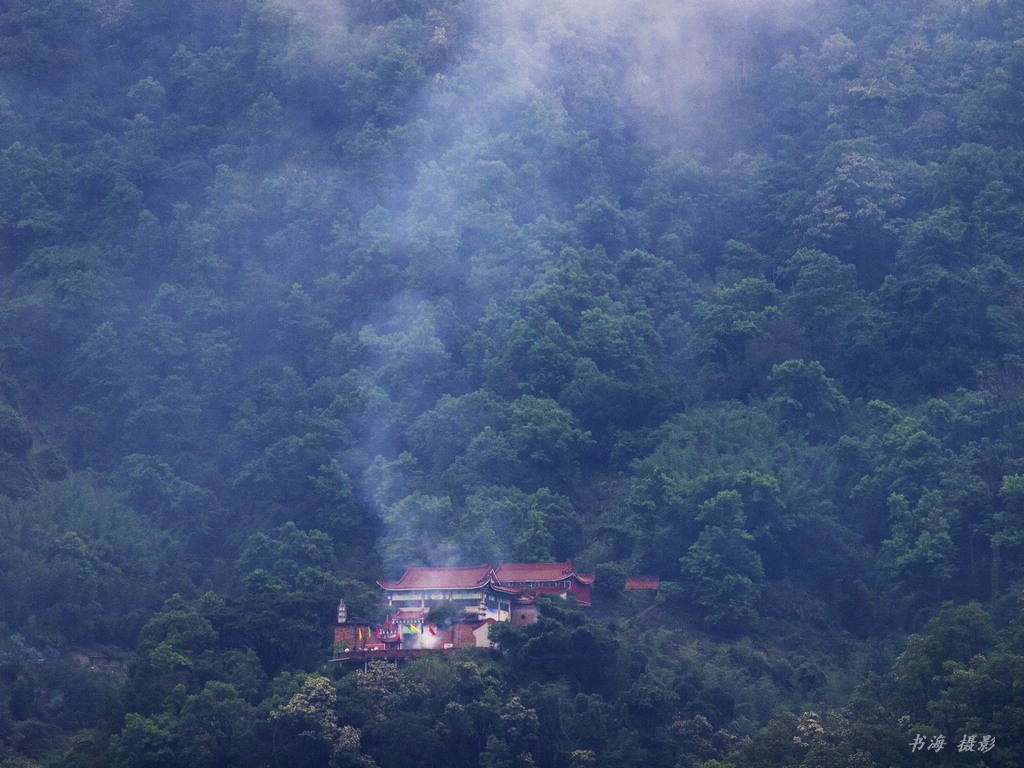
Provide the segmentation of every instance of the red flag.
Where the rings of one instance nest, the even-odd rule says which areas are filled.
[[[434,627],[430,625],[428,625],[428,629],[431,636],[436,636],[436,633]]]

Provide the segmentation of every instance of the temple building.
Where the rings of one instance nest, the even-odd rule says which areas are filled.
[[[495,622],[510,622],[523,625],[535,622],[538,615],[536,600],[539,596],[573,597],[583,606],[590,606],[590,589],[595,577],[576,573],[571,560],[559,563],[501,563],[496,567],[488,564],[464,567],[409,567],[397,581],[378,580],[386,603],[387,621],[373,630],[365,623],[349,621],[341,603],[335,635],[336,658],[355,652],[386,653],[454,648],[466,646],[489,647],[488,627]]]
[[[537,596],[573,597],[583,606],[590,606],[593,576],[577,574],[571,560],[552,563],[500,563],[496,568],[490,565],[439,568],[411,567],[396,581],[378,580],[378,584],[384,591],[388,608],[394,611],[397,619],[422,620],[433,607],[447,606],[452,607],[460,620],[485,620],[522,622],[524,606],[531,605]],[[535,611],[526,614],[535,618]]]
[[[431,608],[449,606],[454,610],[457,619],[478,621],[490,618],[496,621],[510,621],[513,598],[521,594],[521,590],[502,586],[495,577],[494,569],[489,565],[467,567],[437,568],[409,567],[398,581],[378,580],[378,584],[384,591],[388,608],[399,622],[424,620]]]

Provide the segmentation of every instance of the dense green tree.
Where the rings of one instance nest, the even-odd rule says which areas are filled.
[[[697,322],[689,353],[692,360],[704,370],[707,381],[705,388],[722,396],[742,397],[761,384],[767,373],[766,367],[773,363],[778,354],[773,336],[780,316],[781,292],[763,277],[746,277],[733,284],[716,286],[709,297],[698,302],[695,308]]]
[[[950,535],[951,522],[955,519],[956,511],[947,509],[939,492],[932,490],[922,495],[914,510],[910,510],[905,497],[895,494],[889,497],[892,537],[883,543],[883,552],[887,554],[897,575],[907,580],[915,590],[920,590],[940,596],[952,579],[954,572],[955,545]]]
[[[606,628],[587,618],[578,608],[545,601],[545,610],[537,623],[521,628],[504,623],[493,630],[493,639],[514,662],[519,674],[529,679],[541,680],[552,677],[565,680],[574,690],[589,691],[607,691],[618,675],[616,641]]]
[[[810,439],[818,439],[833,434],[841,428],[849,402],[826,374],[824,367],[817,361],[808,362],[791,360],[773,366],[768,382],[772,394],[769,401],[778,410],[781,421],[796,427]]]
[[[704,527],[697,540],[681,559],[682,576],[690,584],[696,601],[711,625],[728,629],[742,627],[752,620],[764,575],[760,558],[751,546],[754,537],[747,531],[742,499],[737,491],[724,491],[701,505],[697,518]]]
[[[135,713],[128,713],[123,729],[112,739],[111,748],[112,764],[122,768],[156,768],[175,765],[172,737],[171,733],[154,719],[145,717]]]
[[[254,714],[251,706],[241,698],[230,683],[209,681],[197,695],[190,696],[183,705],[175,730],[179,760],[195,766],[213,766],[254,760],[252,740]]]
[[[1017,570],[1012,565],[1014,559],[1006,556],[1018,551],[1024,542],[1024,538],[1019,511],[1024,503],[1024,478],[1017,474],[1002,477],[999,493],[1003,501],[1003,508],[995,513],[994,528],[990,536],[992,563],[992,596],[999,594],[1004,570],[1008,570],[1013,577],[1019,577]],[[1003,565],[1004,557],[1008,562],[1009,568]]]
[[[137,660],[131,671],[131,705],[135,712],[151,715],[158,713],[168,706],[168,698],[180,690],[198,690],[197,666],[208,653],[214,649],[217,637],[212,625],[178,594],[166,601],[162,610],[145,625],[139,635],[137,650]],[[153,730],[141,718],[133,729],[143,733]]]

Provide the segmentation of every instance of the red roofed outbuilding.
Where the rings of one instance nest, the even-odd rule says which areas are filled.
[[[635,576],[627,576],[624,589],[628,591],[641,590],[648,590],[656,592],[660,590],[660,577],[649,575],[639,575]]]

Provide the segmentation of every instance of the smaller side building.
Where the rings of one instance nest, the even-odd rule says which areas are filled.
[[[627,591],[651,591],[656,593],[660,591],[660,577],[652,575],[635,575],[633,576],[627,576],[624,588]]]
[[[571,595],[583,606],[591,606],[591,589],[595,576],[576,573],[571,559],[563,562],[543,563],[500,563],[495,570],[495,578],[501,586],[518,589],[522,593],[535,597],[545,595],[565,598]]]

